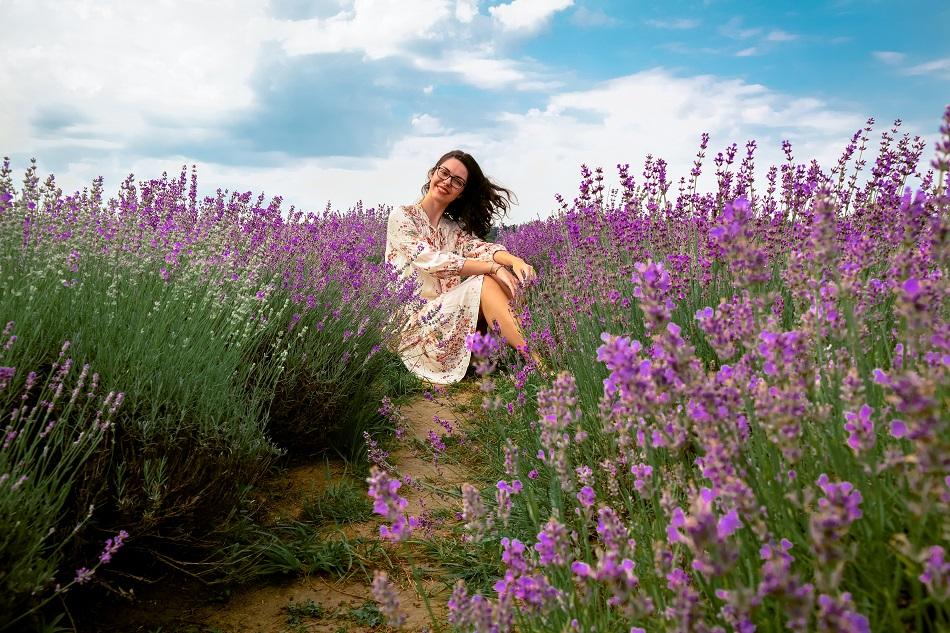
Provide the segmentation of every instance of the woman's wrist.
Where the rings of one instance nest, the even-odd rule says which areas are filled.
[[[511,267],[520,259],[509,252],[505,250],[499,250],[492,254],[492,261],[507,267]]]

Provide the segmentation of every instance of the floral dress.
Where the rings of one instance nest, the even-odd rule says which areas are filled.
[[[434,383],[447,384],[463,379],[470,360],[470,353],[465,344],[466,337],[475,332],[478,320],[483,275],[473,275],[463,279],[459,273],[467,257],[491,262],[496,252],[506,250],[503,246],[483,241],[461,229],[458,223],[445,216],[441,218],[437,228],[432,227],[423,208],[418,204],[394,208],[389,215],[385,253],[386,261],[396,269],[401,280],[415,276],[423,305],[410,313],[401,332],[397,350],[407,368],[420,378]]]

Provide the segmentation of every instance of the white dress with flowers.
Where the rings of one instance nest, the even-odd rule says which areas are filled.
[[[420,204],[394,208],[389,215],[385,254],[386,260],[400,274],[400,279],[415,277],[424,304],[409,315],[401,332],[397,350],[407,368],[421,379],[440,384],[455,383],[463,378],[470,360],[470,353],[465,344],[466,337],[475,332],[478,320],[483,275],[473,275],[463,279],[459,273],[467,257],[491,262],[496,252],[506,250],[503,246],[483,241],[461,229],[455,221],[443,215],[437,228],[432,227],[426,214]]]

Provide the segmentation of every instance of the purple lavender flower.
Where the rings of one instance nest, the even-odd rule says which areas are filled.
[[[720,576],[729,570],[738,559],[738,549],[730,537],[743,525],[735,508],[718,517],[712,509],[716,497],[712,490],[703,488],[695,498],[687,515],[680,507],[674,508],[667,531],[667,537],[670,544],[682,543],[686,545],[693,554],[693,568],[709,577]]]
[[[871,416],[873,409],[865,403],[857,413],[850,411],[843,412],[846,420],[844,428],[848,433],[847,444],[856,454],[865,453],[871,450],[874,446],[876,442],[876,437],[874,431],[874,424]]]
[[[568,373],[564,372],[557,376],[550,389],[541,389],[538,394],[538,412],[541,417],[538,423],[540,427],[540,441],[543,453],[539,452],[540,457],[554,470],[564,491],[569,492],[574,490],[575,486],[570,467],[568,450],[571,444],[571,439],[567,429],[580,423],[581,415],[577,405],[577,389],[574,377]]]
[[[527,549],[523,543],[517,539],[510,539],[506,537],[500,541],[503,549],[502,560],[506,568],[503,578],[495,583],[494,588],[498,595],[499,602],[516,601],[520,603],[523,609],[536,613],[542,613],[553,607],[561,597],[561,592],[550,584],[548,577],[536,570],[536,562],[529,558]]]
[[[5,389],[10,383],[12,379],[16,372],[16,369],[13,367],[0,367],[0,390]]]
[[[445,452],[447,448],[442,436],[430,429],[427,434],[427,439],[431,447],[436,454],[443,453]]]
[[[374,512],[380,515],[385,519],[392,522],[392,526],[380,525],[380,535],[384,540],[401,541],[409,537],[413,529],[418,526],[418,518],[406,516],[405,511],[409,501],[398,495],[398,491],[402,484],[398,479],[391,478],[387,472],[373,465],[370,471],[370,476],[367,480],[369,487],[368,494],[374,501]]]
[[[862,499],[861,493],[850,482],[832,483],[826,474],[822,474],[816,482],[826,496],[818,499],[816,510],[811,515],[809,521],[812,549],[815,553],[818,565],[820,588],[837,586],[843,564],[847,555],[846,543],[844,539],[853,523],[863,515],[860,506]]]
[[[919,581],[926,586],[930,594],[938,600],[946,600],[950,595],[950,563],[946,560],[944,547],[938,546],[931,546],[923,550],[920,557],[924,567],[923,571],[919,576]]]
[[[577,493],[576,497],[581,506],[585,508],[591,508],[596,500],[596,496],[594,490],[589,486],[585,486]]]
[[[824,594],[819,595],[818,600],[819,609],[817,617],[817,631],[833,633],[871,633],[868,618],[853,609],[853,602],[850,593],[845,592],[838,596],[832,596]]]
[[[538,553],[538,561],[541,566],[556,566],[567,565],[569,558],[569,539],[567,528],[554,517],[552,516],[538,534],[538,541],[533,547]]]
[[[489,515],[477,488],[468,483],[464,483],[461,487],[463,508],[461,520],[465,521],[464,527],[469,532],[472,539],[477,541],[481,540],[492,526],[493,520]]]
[[[372,439],[368,432],[364,430],[363,436],[367,449],[367,455],[371,463],[381,468],[385,468],[386,462],[389,456],[388,452],[382,449],[376,441]]]
[[[507,528],[512,506],[511,496],[519,493],[522,489],[522,483],[518,480],[513,480],[510,484],[504,480],[497,481],[496,489],[497,517],[501,524]]]
[[[103,564],[110,562],[113,556],[123,545],[129,535],[125,530],[121,530],[115,537],[106,540],[104,549],[102,551],[99,556],[99,562]]]
[[[77,584],[81,585],[85,584],[91,580],[94,574],[94,570],[90,570],[89,568],[83,567],[76,570],[74,581]]]
[[[400,608],[400,603],[396,589],[390,581],[386,572],[378,570],[374,572],[372,586],[372,595],[378,606],[379,610],[384,616],[388,625],[395,628],[399,628],[406,622],[406,617]]]

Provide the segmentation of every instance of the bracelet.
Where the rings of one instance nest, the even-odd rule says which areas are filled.
[[[495,263],[493,267],[490,270],[489,275],[493,275],[497,273],[499,271],[502,266],[501,264]]]

